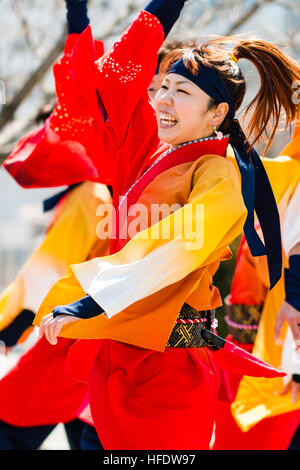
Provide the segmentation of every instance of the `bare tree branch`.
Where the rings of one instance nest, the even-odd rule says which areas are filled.
[[[9,103],[3,106],[0,116],[0,130],[10,121],[13,119],[16,111],[25,98],[27,97],[36,85],[40,82],[59,55],[63,50],[67,34],[67,28],[65,27],[60,37],[46,57],[39,66],[27,79]],[[131,0],[126,9],[117,16],[106,32],[97,39],[104,40],[116,34],[114,29],[132,13],[136,10],[136,1]]]
[[[261,7],[269,3],[274,3],[275,0],[259,0],[246,12],[241,15],[228,29],[225,33],[224,35],[228,36],[233,34],[236,30],[248,21]]]
[[[295,10],[299,12],[299,4],[296,0],[296,2],[289,1],[291,2],[287,1],[281,0],[283,1],[277,1],[277,4],[282,6],[286,8],[291,10]]]
[[[8,104],[4,105],[2,111],[0,115],[0,130],[11,120],[12,120],[17,109],[22,102],[26,98],[36,85],[36,84],[40,82],[58,56],[63,50],[67,34],[67,28],[65,27],[60,37],[46,57],[36,70],[28,77],[26,81],[20,89],[14,96]]]
[[[0,163],[1,165],[4,161],[12,151],[14,147],[16,142],[11,143],[7,144],[1,146],[0,149]]]
[[[39,52],[38,53],[38,48],[34,43],[32,40],[30,33],[30,29],[26,19],[24,16],[20,7],[19,0],[11,0],[12,8],[14,11],[20,23],[22,31],[23,31],[24,37],[27,44],[32,51],[37,57],[41,58],[41,56]]]

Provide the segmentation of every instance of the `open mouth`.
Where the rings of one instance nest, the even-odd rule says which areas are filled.
[[[159,118],[159,124],[161,128],[170,128],[174,127],[177,123],[178,122],[172,115],[165,113],[160,113]]]

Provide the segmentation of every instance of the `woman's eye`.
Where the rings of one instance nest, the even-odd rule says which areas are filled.
[[[186,90],[179,89],[176,91],[181,92],[185,94],[190,94],[185,91]]]
[[[168,89],[166,85],[162,85],[161,88],[167,90]]]

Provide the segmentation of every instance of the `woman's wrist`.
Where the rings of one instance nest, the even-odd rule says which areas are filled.
[[[68,30],[69,34],[79,34],[88,26],[89,22],[87,3],[87,0],[65,0],[67,8],[67,14]]]
[[[154,15],[160,22],[163,28],[165,36],[166,37],[170,31],[177,20],[187,0],[152,0],[145,8],[144,10]]]
[[[53,309],[53,317],[55,318],[61,315],[68,315],[83,319],[88,319],[99,315],[103,313],[104,311],[92,298],[91,296],[87,295],[86,296],[74,302],[67,305],[58,306]]]

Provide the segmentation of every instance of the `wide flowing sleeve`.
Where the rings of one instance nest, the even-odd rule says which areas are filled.
[[[131,159],[138,146],[143,148],[143,158],[158,145],[157,128],[155,114],[146,90],[155,72],[157,64],[157,53],[168,32],[178,18],[186,0],[152,0],[107,54],[103,54],[103,44],[93,40],[90,25],[80,34],[69,34],[64,56],[53,66],[57,98],[57,104],[54,111],[41,129],[34,130],[19,141],[16,147],[4,163],[5,168],[22,187],[43,187],[69,185],[85,180],[97,181],[109,185],[113,185],[116,172],[121,171],[118,160],[119,149],[126,141],[127,145],[126,155],[122,154],[122,159]],[[126,139],[130,127],[130,146]],[[144,143],[138,138],[139,134],[144,135]],[[146,125],[141,129],[142,122]]]
[[[97,61],[97,88],[106,112],[111,122],[114,134],[118,144],[122,145],[126,136],[128,128],[138,105],[148,108],[148,115],[146,125],[149,127],[153,126],[153,133],[157,132],[156,127],[151,121],[155,120],[154,112],[149,100],[147,89],[156,71],[158,52],[166,36],[179,16],[186,0],[152,0],[133,22],[129,28],[113,46],[110,51]]]
[[[165,217],[161,221],[136,235],[121,251],[114,255],[103,258],[97,258],[86,263],[72,266],[72,270],[83,288],[106,312],[107,317],[112,317],[125,309],[130,305],[181,280],[194,271],[217,260],[226,247],[241,233],[246,215],[246,211],[241,194],[237,174],[233,179],[232,174],[236,172],[231,163],[225,159],[218,157],[207,162],[196,171],[194,177],[194,185],[187,204],[169,216]]]

